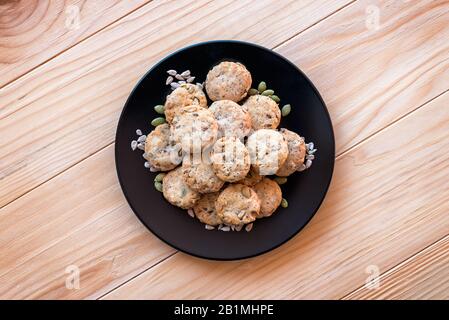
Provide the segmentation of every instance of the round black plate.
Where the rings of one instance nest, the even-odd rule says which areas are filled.
[[[145,226],[164,242],[186,253],[204,258],[220,260],[230,260],[246,258],[261,254],[280,246],[300,231],[313,216],[321,204],[329,187],[334,166],[335,146],[332,126],[326,106],[316,89],[307,77],[293,64],[278,54],[268,49],[253,44],[237,41],[211,41],[190,46],[173,53],[158,63],[139,81],[129,97],[122,112],[117,129],[115,150],[116,166],[119,179],[124,194],[132,209]],[[167,76],[166,71],[170,69],[181,71],[189,69],[199,82],[204,81],[208,71],[214,65],[223,60],[230,60],[242,62],[252,74],[253,86],[263,80],[272,88],[281,99],[281,105],[288,103],[292,105],[292,111],[289,116],[283,119],[280,127],[285,127],[296,132],[305,137],[307,142],[313,141],[317,149],[316,156],[311,169],[289,176],[287,184],[282,186],[283,195],[288,201],[290,206],[286,209],[281,208],[270,218],[257,220],[251,232],[226,232],[205,230],[204,225],[189,216],[186,212],[168,203],[159,192],[154,189],[153,180],[155,174],[144,168],[142,154],[139,150],[132,152],[130,148],[130,141],[136,138],[135,129],[140,128],[145,134],[153,130],[150,121],[157,116],[153,109],[153,105],[162,104],[170,90],[165,84]]]

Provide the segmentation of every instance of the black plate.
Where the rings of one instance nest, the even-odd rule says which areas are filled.
[[[145,226],[163,241],[177,249],[192,255],[204,258],[220,260],[230,260],[246,258],[261,254],[280,246],[299,232],[314,215],[320,206],[328,189],[333,171],[335,155],[335,146],[332,126],[326,106],[313,84],[296,66],[280,55],[270,50],[253,44],[236,41],[213,41],[193,45],[171,54],[157,64],[139,81],[129,97],[122,112],[117,129],[115,150],[116,166],[120,183],[125,196],[132,209]],[[169,204],[158,191],[154,190],[153,181],[155,174],[144,168],[142,154],[139,150],[132,152],[130,148],[130,141],[136,138],[135,129],[140,128],[145,134],[153,129],[149,121],[157,116],[153,109],[153,105],[162,104],[170,90],[165,84],[168,69],[174,69],[180,71],[188,69],[202,82],[213,65],[224,60],[230,60],[242,62],[252,74],[253,86],[263,80],[272,88],[281,99],[281,104],[291,103],[292,111],[289,116],[283,119],[280,127],[285,127],[306,137],[306,141],[313,141],[318,150],[312,166],[309,170],[295,174],[288,178],[288,183],[282,186],[283,195],[288,201],[290,206],[286,209],[281,208],[270,218],[257,220],[251,232],[233,232],[209,231],[197,220],[192,218],[183,210]]]

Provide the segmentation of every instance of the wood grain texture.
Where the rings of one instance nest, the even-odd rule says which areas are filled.
[[[379,278],[379,288],[372,290],[364,287],[345,297],[345,299],[436,299],[445,300],[449,299],[449,235],[442,239],[386,273]]]
[[[105,149],[30,192],[19,199],[0,209],[0,245],[5,258],[0,263],[0,298],[96,298],[171,254],[173,250],[159,242],[143,228],[131,212],[121,194],[116,180],[112,154],[113,144]],[[69,166],[71,159],[87,156],[112,139],[116,118],[123,102],[137,77],[149,67],[148,57],[155,58],[155,48],[160,48],[158,26],[152,18],[166,14],[168,26],[174,26],[178,20],[185,24],[191,23],[191,17],[199,8],[212,18],[203,22],[210,24],[209,30],[211,38],[216,33],[225,33],[228,24],[215,23],[219,16],[226,17],[241,9],[232,2],[223,8],[204,3],[198,7],[189,5],[185,0],[181,9],[154,1],[128,17],[117,25],[99,33],[43,66],[44,72],[38,69],[9,85],[19,90],[28,84],[33,92],[22,99],[23,105],[4,117],[0,124],[4,128],[19,127],[13,122],[5,123],[20,114],[28,134],[47,139],[44,133],[48,128],[38,133],[48,121],[54,120],[53,134],[57,134],[60,147],[40,144],[40,139],[34,139],[33,144],[39,144],[41,151],[31,148],[38,153],[28,153],[27,159],[18,170],[22,171],[34,161],[40,161],[37,154],[50,156],[39,165],[41,170],[53,166],[51,152],[59,153],[58,165]],[[275,22],[268,14],[260,16],[273,26],[271,39],[263,39],[268,46],[274,45],[285,36],[293,35],[294,29],[282,30],[292,25],[291,20]],[[81,289],[73,291],[65,288],[65,268],[72,264],[77,265],[81,272]],[[302,7],[293,1],[291,7],[298,11],[317,10],[316,5],[311,2],[302,2]],[[249,19],[247,40],[261,36],[252,29],[251,24],[257,24],[258,20]],[[132,70],[121,69],[120,63],[129,60],[129,54],[137,61],[131,61]],[[186,37],[185,41],[191,40],[196,30],[189,29],[179,38]],[[87,139],[94,147],[87,152],[79,139]],[[179,45],[167,43],[158,56]],[[87,138],[86,124],[97,133]],[[13,146],[9,151],[18,155],[21,149]],[[32,119],[39,115],[42,121],[35,123]],[[101,131],[107,127],[108,139]],[[99,48],[103,49],[102,54],[96,55]],[[0,99],[11,99],[6,95],[2,95]],[[106,83],[92,87],[93,83]],[[124,26],[129,33],[123,34]],[[141,41],[149,36],[144,45]],[[100,45],[98,37],[105,43]],[[136,30],[140,32],[131,37]],[[134,51],[129,49],[132,43]],[[314,13],[309,16],[319,17]]]
[[[334,0],[323,2],[309,1],[265,1],[154,1],[71,49],[6,87],[0,90],[0,131],[2,152],[0,156],[0,207],[10,202],[113,141],[119,113],[136,81],[157,61],[169,52],[193,42],[221,38],[237,38],[254,42],[270,47],[277,45],[347,3],[347,0]],[[21,135],[17,136],[17,128],[21,128]],[[271,12],[279,12],[275,17]],[[148,104],[158,104],[158,100]]]
[[[279,52],[290,59],[304,70],[318,88],[329,107],[335,128],[337,154],[344,151],[400,117],[416,108],[448,88],[449,78],[449,17],[449,1],[382,1],[362,0],[326,20],[315,28],[308,30],[297,39],[293,39],[280,47]],[[377,30],[371,24],[372,17],[377,11],[379,15],[379,26]]]
[[[366,266],[375,265],[383,272],[398,264],[418,251],[446,235],[449,229],[448,203],[449,191],[449,132],[446,127],[449,120],[449,93],[442,96],[361,144],[338,158],[334,178],[324,205],[309,225],[296,237],[280,248],[265,255],[248,260],[228,263],[202,260],[178,253],[107,295],[107,299],[137,298],[183,298],[254,299],[339,298],[361,286],[369,275],[365,273]]]
[[[70,299],[95,297],[105,293],[174,252],[172,248],[165,245],[142,226],[126,203],[118,184],[114,168],[113,146],[110,146],[76,166],[54,179],[51,184],[46,184],[0,210],[0,245],[2,256],[0,263],[0,298],[5,299]],[[67,267],[73,265],[79,267],[81,279],[79,291],[66,289],[66,280],[69,274],[65,272]]]
[[[11,1],[0,1],[0,88],[11,81],[17,78],[56,55],[86,38],[125,15],[151,0],[135,0],[131,1],[115,0],[102,0],[98,1],[76,0],[13,0]]]

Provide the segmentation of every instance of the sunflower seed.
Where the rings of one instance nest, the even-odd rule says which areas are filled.
[[[235,226],[235,230],[238,232],[240,232],[242,230],[243,226],[242,224]]]
[[[198,82],[195,84],[199,87],[201,88],[199,89],[203,89],[203,84]]]
[[[306,168],[305,164],[301,164],[301,165],[298,169],[297,171],[300,172],[305,170]]]
[[[182,80],[181,80],[177,82],[181,85],[186,84],[186,81]]]
[[[265,96],[270,96],[274,94],[274,90],[268,89],[266,90],[264,90],[261,94]]]
[[[281,110],[282,116],[284,117],[288,115],[291,111],[291,105],[289,104],[285,105],[284,105]]]
[[[138,149],[143,150],[145,149],[145,145],[142,143],[138,143],[137,146]]]
[[[258,88],[257,88],[260,93],[264,92],[267,88],[267,86],[265,82],[263,81],[259,83]]]
[[[285,177],[275,177],[274,180],[280,185],[282,185],[286,183],[287,182],[287,178]]]
[[[245,229],[248,233],[249,232],[251,231],[253,227],[253,223],[249,223],[251,224],[247,224],[245,227]]]
[[[241,219],[245,216],[245,211],[241,211],[238,215],[238,218]]]
[[[154,167],[150,167],[150,171],[153,172],[158,172],[159,170]]]
[[[146,159],[148,155],[148,154],[144,152],[142,155],[143,158]]]
[[[168,76],[166,80],[166,85],[168,85],[172,83],[174,79],[173,76]]]
[[[184,77],[182,75],[178,74],[176,74],[175,77],[177,80],[184,80]]]
[[[205,225],[205,229],[210,230],[216,229],[214,228],[216,227],[207,224]]]
[[[131,148],[133,151],[136,150],[138,143],[136,140],[132,140],[134,141],[131,141]]]
[[[312,160],[309,159],[307,160],[305,165],[306,169],[310,168],[310,167],[312,164]]]
[[[136,132],[137,135],[140,136],[142,135],[142,131],[139,129],[137,129]]]
[[[175,76],[177,73],[177,71],[175,70],[168,70],[167,73],[171,76]]]
[[[313,150],[308,150],[308,154],[311,155],[312,155],[318,150],[316,149],[311,149]]]
[[[190,76],[190,70],[185,70],[185,71],[181,73],[181,76],[185,78]]]
[[[235,231],[235,227],[236,226],[232,225],[230,227],[232,231]]]
[[[188,77],[186,81],[188,82],[186,83],[192,83],[194,81],[195,77],[191,76],[192,77]]]
[[[137,143],[138,141],[140,143],[145,141],[146,139],[146,135],[142,135],[137,139]]]
[[[195,218],[194,212],[193,209],[188,209],[187,212],[189,215],[190,216],[193,218]]]
[[[307,144],[307,149],[310,150],[314,149],[314,144],[315,143],[311,142]]]
[[[157,175],[156,176],[154,180],[156,182],[162,182],[164,177],[166,174],[164,173],[160,173]]]
[[[281,207],[286,208],[288,207],[288,201],[284,198],[282,198],[281,205]]]
[[[156,105],[154,108],[155,111],[159,114],[164,114],[165,112],[165,106],[163,105]]]
[[[145,162],[144,165],[145,168],[150,168],[150,163],[149,162]]]
[[[180,86],[179,83],[175,82],[171,82],[173,83],[170,83],[171,88],[174,89],[178,88]]]
[[[256,89],[255,88],[251,88],[248,92],[248,94],[249,96],[256,95],[260,92]]]
[[[151,121],[151,125],[155,126],[155,127],[162,124],[166,122],[165,119],[166,118],[161,117],[157,117],[159,118],[156,118]]]
[[[306,159],[310,160],[314,160],[315,158],[316,157],[312,154],[308,154],[306,157]]]
[[[221,228],[221,231],[227,232],[230,231],[230,227],[229,226],[225,226]]]

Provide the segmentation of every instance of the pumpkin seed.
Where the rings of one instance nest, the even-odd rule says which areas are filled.
[[[156,182],[162,182],[164,177],[166,174],[164,173],[160,173],[157,175],[156,176],[154,180]]]
[[[271,95],[270,98],[272,99],[277,103],[281,102],[280,101],[280,98],[276,95]]]
[[[285,105],[284,105],[281,110],[282,116],[284,117],[288,115],[291,111],[291,105],[289,104]]]
[[[250,198],[251,196],[251,189],[250,191],[249,187],[245,186],[243,186],[241,191],[242,195],[246,198]]]
[[[264,92],[267,88],[267,86],[265,82],[263,81],[261,81],[258,86],[258,88],[257,88],[260,93]]]
[[[165,106],[163,105],[156,105],[154,108],[155,111],[159,114],[164,114],[165,110]]]
[[[160,117],[153,119],[151,122],[152,125],[156,127],[157,126],[162,124],[165,123],[165,118],[161,117]]]
[[[258,94],[259,92],[257,89],[253,88],[252,88],[248,91],[248,95],[250,96]]]
[[[287,178],[285,177],[275,177],[274,180],[280,185],[285,184],[287,182]]]
[[[288,201],[284,198],[282,198],[281,205],[281,207],[286,208],[288,207]]]
[[[163,191],[163,187],[161,182],[154,182],[154,186],[157,191],[161,192]]]
[[[266,90],[264,90],[261,94],[265,96],[270,96],[274,94],[274,90],[268,89]]]

